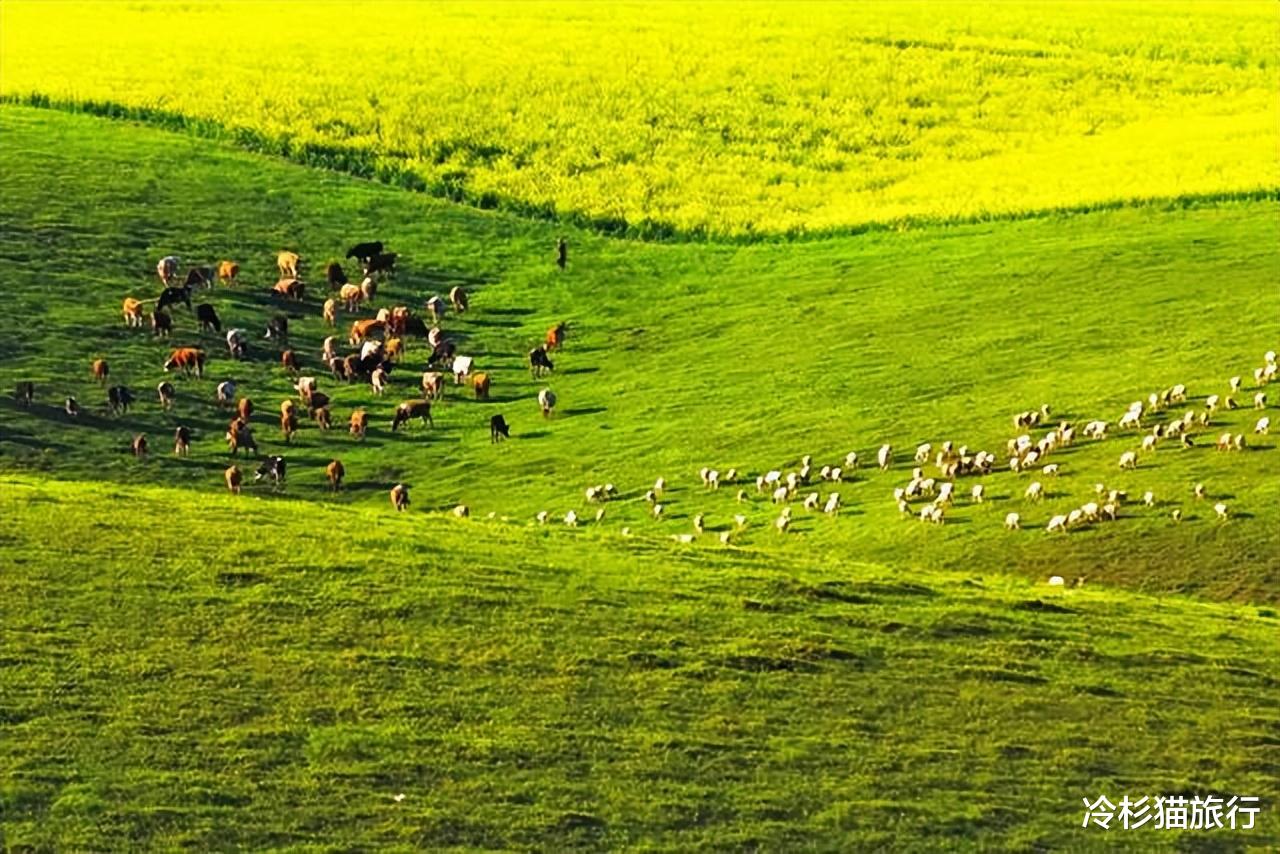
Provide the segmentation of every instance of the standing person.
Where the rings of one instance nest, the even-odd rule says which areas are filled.
[[[558,255],[556,263],[561,270],[565,269],[567,262],[567,242],[564,237],[558,239],[557,250]]]

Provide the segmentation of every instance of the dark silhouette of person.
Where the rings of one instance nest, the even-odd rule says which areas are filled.
[[[567,242],[562,236],[558,241],[557,246],[557,251],[558,255],[556,263],[561,270],[565,269],[567,262],[567,251],[568,247]]]

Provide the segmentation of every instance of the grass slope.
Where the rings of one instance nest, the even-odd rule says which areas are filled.
[[[264,849],[331,851],[379,849],[902,850],[1185,850],[1211,843],[1227,851],[1280,846],[1277,797],[1280,663],[1275,610],[1151,598],[1091,587],[1054,592],[999,573],[910,574],[838,558],[750,549],[696,554],[667,544],[312,504],[142,486],[46,481],[8,475],[0,486],[0,846],[13,850]],[[1081,830],[1082,796],[1256,794],[1267,804],[1254,831],[1233,833]]]
[[[529,525],[537,511],[594,513],[582,500],[585,486],[612,480],[624,495],[608,507],[605,531],[628,526],[648,541],[690,531],[692,515],[704,511],[710,530],[724,530],[738,512],[752,520],[739,542],[789,555],[866,560],[910,569],[1013,570],[1038,580],[1055,573],[1161,591],[1273,603],[1280,587],[1280,457],[1270,436],[1243,454],[1218,454],[1205,446],[1219,430],[1248,431],[1257,412],[1220,413],[1192,451],[1164,445],[1134,473],[1119,473],[1115,461],[1135,437],[1079,445],[1057,456],[1063,470],[1042,507],[1020,500],[1027,481],[1004,472],[985,478],[989,503],[958,506],[941,529],[900,518],[889,494],[908,479],[913,444],[946,439],[1003,452],[1011,413],[1049,401],[1061,418],[1115,420],[1131,400],[1179,381],[1191,385],[1194,408],[1280,341],[1273,284],[1280,275],[1274,203],[1179,209],[1142,209],[783,246],[645,246],[571,234],[571,265],[563,275],[550,263],[557,230],[501,215],[481,213],[144,129],[34,110],[0,109],[6,194],[0,200],[0,254],[8,272],[7,311],[0,318],[0,386],[33,378],[41,401],[28,413],[0,400],[0,466],[58,477],[179,485],[210,493],[221,490],[226,416],[212,404],[215,382],[233,377],[258,404],[263,450],[288,454],[294,497],[384,507],[391,483],[410,482],[418,510],[446,510],[456,503]],[[266,295],[277,247],[299,246],[315,267],[366,236],[382,237],[405,256],[404,270],[379,303],[413,305],[458,283],[473,290],[473,312],[444,326],[494,377],[494,403],[478,405],[457,388],[437,411],[438,427],[392,436],[387,428],[396,401],[415,395],[423,352],[418,344],[385,399],[323,379],[339,422],[357,405],[374,412],[375,428],[365,445],[308,427],[288,450],[277,440],[272,413],[291,388],[260,331],[270,313],[293,314],[293,344],[313,372],[323,334],[316,288],[304,307],[273,305]],[[122,297],[155,295],[154,260],[173,251],[194,262],[237,257],[246,268],[240,288],[203,293],[229,324],[254,330],[253,361],[230,363],[219,336],[200,336],[183,308],[171,344],[123,327],[118,316]],[[795,464],[803,453],[834,464],[855,448],[868,460],[885,440],[899,447],[898,464],[887,474],[864,470],[839,488],[848,507],[839,520],[798,514],[795,537],[780,538],[767,528],[777,512],[761,497],[737,504],[734,486],[706,496],[695,479],[701,465],[754,473]],[[1126,507],[1121,522],[1060,537],[1001,529],[1005,512],[1019,510],[1030,529],[1092,497],[1094,481],[1159,497],[1157,508]],[[574,331],[550,384],[561,398],[558,416],[543,422],[521,357],[551,323],[568,318]],[[152,398],[168,349],[199,342],[212,354],[209,378],[179,382],[179,407],[164,415]],[[109,358],[114,378],[138,389],[143,401],[128,418],[107,419],[87,366],[95,355]],[[641,494],[661,473],[673,484],[663,522],[650,521]],[[175,423],[195,427],[198,441],[189,461],[163,453]],[[336,455],[348,466],[349,490],[333,499],[322,488],[322,467]],[[499,410],[515,427],[512,442],[491,447],[485,422]],[[137,431],[150,434],[155,455],[139,464],[126,451]],[[90,412],[77,424],[60,413],[65,394],[75,394]],[[1208,506],[1226,500],[1238,518],[1216,525]],[[1205,482],[1211,501],[1191,501],[1195,482]],[[1168,521],[1174,506],[1188,515],[1181,527]]]
[[[373,33],[375,61],[360,61],[349,9],[336,4],[59,4],[56,16],[43,3],[5,2],[0,47],[6,61],[0,94],[157,111],[215,122],[232,138],[288,150],[301,159],[392,176],[473,204],[579,217],[599,228],[648,236],[735,236],[822,233],[870,224],[983,217],[1127,199],[1278,188],[1275,143],[1279,59],[1271,3],[1001,3],[996,14],[979,4],[886,2],[856,4],[624,4],[551,3],[381,4],[356,29]]]

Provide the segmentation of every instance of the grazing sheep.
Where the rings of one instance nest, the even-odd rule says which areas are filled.
[[[698,512],[693,519],[693,525],[697,533],[700,534],[704,533],[705,528],[704,523],[704,514]]]
[[[379,396],[383,394],[386,388],[387,372],[380,366],[372,372],[370,379],[373,394]]]
[[[845,458],[845,467],[855,471],[858,466],[858,454],[854,451],[850,451]]]
[[[1181,509],[1175,509],[1171,511],[1171,518],[1174,523],[1181,523],[1183,516]]]
[[[1034,501],[1040,501],[1043,497],[1043,489],[1042,484],[1038,481],[1034,481],[1029,484],[1024,493],[1025,500]]]
[[[788,488],[784,485],[780,485],[773,491],[772,498],[772,502],[776,504],[783,503],[786,501],[790,494]]]
[[[736,500],[740,503],[748,500],[748,496],[745,490],[739,489],[736,496]]]
[[[1046,528],[1047,532],[1060,531],[1064,533],[1067,531],[1067,516],[1062,514],[1052,516]]]
[[[659,503],[655,503],[652,508],[652,514],[655,519],[660,518],[663,512],[663,505]]]
[[[1102,514],[1110,521],[1115,521],[1117,517],[1118,507],[1115,503],[1107,502],[1101,509]]]
[[[644,500],[651,505],[656,504],[659,495],[656,491],[651,489],[646,492],[644,496]]]
[[[1155,506],[1155,497],[1153,491],[1146,491],[1143,496],[1143,502],[1145,506]]]
[[[910,506],[905,499],[897,499],[897,506],[900,514],[906,515],[910,513]]]
[[[1042,473],[1046,476],[1051,476],[1055,477],[1059,475],[1060,467],[1058,463],[1045,465],[1042,469]]]
[[[1096,521],[1099,516],[1099,505],[1095,502],[1086,502],[1081,508],[1084,517],[1091,521]]]
[[[1230,432],[1221,434],[1215,445],[1215,449],[1218,451],[1230,451],[1232,447],[1233,436]]]
[[[544,510],[536,514],[535,518],[537,522],[541,525],[545,525],[549,518],[548,512]]]
[[[1141,451],[1144,452],[1154,451],[1158,440],[1155,435],[1145,435],[1141,443]]]
[[[1232,450],[1238,451],[1242,451],[1246,446],[1245,436],[1242,434],[1236,434],[1232,440]]]
[[[406,510],[410,503],[409,488],[401,483],[397,483],[390,491],[390,501],[395,511],[400,512]]]
[[[1006,515],[1004,525],[1007,530],[1015,530],[1020,529],[1021,525],[1020,515],[1015,512],[1011,512]]]
[[[807,510],[817,510],[820,503],[820,498],[819,493],[813,492],[806,496],[803,501],[803,507]]]
[[[785,534],[787,531],[791,522],[790,516],[786,515],[781,515],[775,522],[775,527],[779,534]]]
[[[1229,381],[1230,392],[1235,393],[1239,391],[1241,386],[1242,377],[1238,375],[1230,378]]]
[[[882,470],[888,470],[892,461],[892,445],[886,444],[879,449],[877,457],[879,468]]]
[[[1137,469],[1137,459],[1136,454],[1132,451],[1126,451],[1121,456],[1119,460],[1119,468],[1124,469]]]
[[[232,381],[228,380],[218,384],[215,391],[217,403],[221,406],[227,405],[231,405],[235,402],[236,384]]]
[[[924,463],[929,459],[932,449],[931,443],[925,443],[918,446],[915,456],[915,461],[919,463]]]
[[[141,458],[146,456],[148,448],[148,444],[145,434],[136,434],[131,443],[131,451],[136,458]]]
[[[604,520],[606,512],[605,508],[601,507],[597,511],[595,515],[595,522],[598,524]]]
[[[1220,502],[1214,505],[1214,510],[1219,520],[1226,520],[1228,517],[1228,508],[1226,504]]]
[[[840,493],[836,492],[831,492],[828,497],[823,508],[823,512],[828,515],[837,513],[841,505],[841,500]]]
[[[1217,411],[1220,401],[1220,396],[1216,394],[1207,396],[1205,403],[1205,407],[1209,414],[1213,414]]]
[[[1254,428],[1254,434],[1261,435],[1268,434],[1270,422],[1269,416],[1265,416],[1258,419]]]
[[[664,477],[658,477],[655,481],[652,490],[655,495],[660,497],[665,490],[666,483]]]
[[[1259,410],[1267,408],[1267,396],[1265,392],[1257,392],[1254,397],[1254,408]]]
[[[984,484],[975,484],[971,491],[971,498],[974,503],[983,503],[984,497]]]
[[[1068,513],[1067,520],[1067,527],[1076,527],[1086,518],[1083,510],[1079,509],[1073,509]]]
[[[1050,577],[1047,582],[1049,586],[1055,586],[1059,587],[1064,586],[1065,582],[1063,577],[1055,575]]]
[[[953,499],[954,483],[948,481],[942,483],[939,488],[936,503],[941,506],[951,504]]]
[[[569,527],[577,527],[578,523],[578,518],[576,512],[571,510],[564,515],[564,524]]]
[[[1193,489],[1193,494],[1196,499],[1203,500],[1206,496],[1206,491],[1203,483],[1196,483]]]
[[[449,292],[449,300],[455,312],[462,315],[469,307],[469,301],[466,292],[459,286],[454,286]]]

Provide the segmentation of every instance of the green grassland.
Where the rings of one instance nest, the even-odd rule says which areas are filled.
[[[11,850],[265,849],[304,850],[1007,850],[1273,850],[1280,842],[1275,800],[1280,671],[1275,610],[1092,588],[1054,592],[999,572],[940,574],[753,549],[693,554],[672,544],[562,535],[510,525],[147,486],[74,483],[8,475],[1,478],[0,572],[0,844]],[[1257,794],[1269,800],[1250,832],[1083,831],[1081,797],[1179,793]]]
[[[1280,54],[1275,3],[962,3],[752,4],[565,4],[543,3],[385,4],[357,12],[340,3],[8,3],[0,12],[1,95],[139,115],[411,186],[477,205],[575,219],[609,231],[654,236],[741,236],[824,233],[886,224],[978,219],[1054,208],[1104,205],[1136,199],[1248,193],[1280,187],[1274,140],[1280,97]]]
[[[1218,431],[1249,432],[1254,420],[1250,369],[1280,337],[1272,301],[1280,267],[1274,203],[1129,210],[790,246],[649,246],[573,234],[570,268],[561,274],[550,261],[557,230],[148,131],[46,112],[6,109],[4,161],[10,193],[0,204],[13,230],[4,241],[11,311],[0,317],[0,388],[32,378],[41,404],[26,412],[4,399],[3,465],[60,477],[184,485],[205,492],[222,490],[227,415],[214,405],[214,385],[231,377],[256,404],[263,451],[285,453],[292,464],[291,496],[383,508],[392,483],[409,482],[419,510],[443,512],[457,504],[530,526],[536,513],[595,515],[584,499],[585,487],[611,481],[622,490],[598,531],[616,537],[623,526],[650,540],[689,532],[696,512],[717,532],[741,512],[752,521],[737,543],[908,566],[967,571],[994,563],[1040,581],[1052,573],[1242,601],[1275,601],[1279,574],[1280,457],[1273,437],[1255,437],[1245,453],[1219,454],[1209,447]],[[271,300],[275,248],[298,246],[315,266],[371,233],[404,254],[403,273],[380,293],[378,304],[414,306],[458,283],[472,290],[474,309],[443,324],[493,377],[493,402],[476,403],[464,387],[451,387],[432,428],[389,432],[394,405],[416,395],[426,345],[415,343],[383,399],[364,386],[336,384],[320,368],[322,282],[300,307]],[[1189,384],[1196,408],[1234,373],[1248,376],[1240,412],[1220,412],[1190,451],[1167,442],[1130,474],[1115,465],[1136,436],[1079,444],[1055,458],[1063,468],[1042,507],[1020,498],[1030,479],[1003,471],[983,479],[991,500],[978,507],[962,500],[941,530],[900,516],[890,493],[908,480],[915,443],[947,439],[1003,453],[1012,413],[1047,402],[1064,418],[1116,420],[1131,400],[1180,381]],[[171,251],[191,260],[236,257],[246,266],[241,285],[202,293],[228,324],[253,331],[253,361],[230,362],[220,335],[200,335],[184,307],[173,311],[178,330],[170,343],[122,325],[121,299],[156,295],[154,259]],[[867,465],[839,488],[846,507],[840,519],[802,513],[791,537],[779,538],[770,526],[778,511],[752,485],[757,473],[796,465],[802,455],[837,465],[851,449],[870,461],[884,441],[900,448],[894,469],[884,474]],[[335,422],[367,407],[374,424],[366,444],[307,425],[291,448],[279,440],[274,414],[292,386],[262,328],[280,310],[293,316],[291,344],[334,399]],[[1099,480],[1134,497],[1119,523],[1056,539],[1041,530],[1050,517],[1090,499]],[[163,414],[153,394],[170,348],[201,344],[212,356],[205,380],[177,378],[179,405]],[[569,319],[572,334],[551,378],[531,380],[523,356],[550,324]],[[107,357],[115,380],[136,388],[143,402],[126,418],[105,417],[105,396],[88,374],[91,358]],[[737,483],[707,495],[695,474],[703,466],[741,469],[750,501],[736,502]],[[652,521],[641,495],[660,474],[672,484],[663,521]],[[197,431],[190,459],[167,456],[168,438],[179,422]],[[329,497],[322,467],[336,456],[350,472],[347,492]],[[511,442],[491,446],[486,423],[498,411],[514,426]],[[555,418],[542,420],[534,397],[545,382],[561,399]],[[127,453],[134,432],[147,432],[157,453],[140,463]],[[75,394],[89,412],[75,423],[60,411],[65,395]],[[1022,513],[1028,530],[1007,533],[1001,523],[1010,509]],[[1210,521],[1218,499],[1238,515],[1229,525]],[[1160,504],[1144,509],[1135,499],[1150,488]],[[1192,500],[1196,482],[1205,482],[1209,501]],[[1168,516],[1176,506],[1188,517],[1179,527]]]

